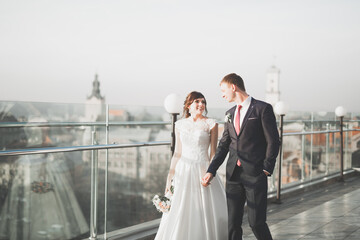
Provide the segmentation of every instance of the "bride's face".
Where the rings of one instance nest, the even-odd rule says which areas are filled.
[[[189,112],[192,116],[201,115],[202,115],[204,111],[206,106],[205,99],[203,98],[197,98],[199,99],[195,99],[191,105],[189,107]]]

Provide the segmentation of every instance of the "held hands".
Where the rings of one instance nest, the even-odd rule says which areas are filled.
[[[206,173],[204,177],[202,179],[201,184],[205,187],[209,186],[211,181],[213,178],[213,174],[208,172],[209,173]]]
[[[208,172],[208,174],[207,172],[203,178],[202,177],[201,184],[205,187],[209,186],[211,181],[213,178],[213,174]],[[268,172],[265,170],[263,170],[265,175],[268,176],[270,175],[269,172]]]

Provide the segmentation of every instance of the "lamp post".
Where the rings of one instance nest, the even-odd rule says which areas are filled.
[[[283,119],[288,109],[287,105],[284,102],[280,101],[275,104],[274,109],[275,113],[280,116],[279,128],[280,132],[279,140],[280,142],[279,152],[278,171],[278,175],[277,192],[276,201],[277,203],[281,203],[281,173],[282,159],[282,155],[283,135]]]
[[[343,173],[343,165],[344,167],[343,158],[343,119],[347,112],[345,108],[341,106],[338,106],[335,110],[335,112],[336,116],[340,118],[340,181],[342,181],[344,180]]]
[[[175,123],[177,119],[177,115],[182,111],[182,105],[180,97],[177,94],[173,93],[167,96],[164,101],[164,106],[166,110],[170,115],[171,113],[172,118],[171,122],[172,126],[171,139],[172,137],[171,146],[171,151],[172,155],[174,154],[175,146]]]

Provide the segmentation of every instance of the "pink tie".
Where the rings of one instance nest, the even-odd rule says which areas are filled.
[[[240,105],[238,105],[237,110],[237,114],[235,118],[235,130],[237,134],[238,136],[240,132],[240,109],[243,107]],[[237,160],[237,165],[240,166],[241,166],[241,164],[240,160]]]
[[[240,104],[237,108],[237,114],[235,120],[235,128],[237,135],[239,135],[240,129],[240,110],[242,107]]]

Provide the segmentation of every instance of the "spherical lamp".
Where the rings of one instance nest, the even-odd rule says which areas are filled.
[[[164,101],[164,106],[167,112],[173,114],[179,114],[182,110],[182,102],[180,98],[177,94],[173,93],[167,96]]]
[[[344,117],[346,115],[347,111],[343,106],[338,106],[335,110],[335,112],[336,116],[340,117]]]
[[[288,110],[288,106],[285,102],[281,101],[280,101],[276,103],[274,107],[274,110],[277,115],[284,115],[286,114]]]

